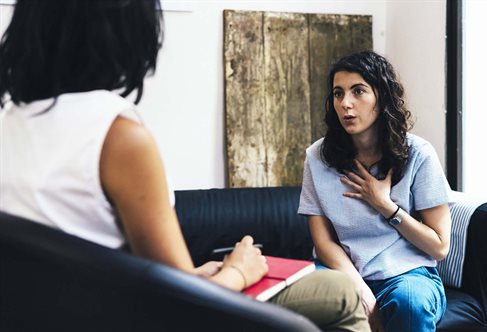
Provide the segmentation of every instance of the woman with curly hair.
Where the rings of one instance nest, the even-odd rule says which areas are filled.
[[[343,271],[351,276],[360,294],[373,331],[435,331],[435,326],[444,313],[446,302],[443,285],[435,266],[437,261],[445,258],[449,249],[451,220],[448,205],[449,187],[434,149],[428,141],[407,132],[411,128],[410,113],[403,102],[404,91],[391,64],[383,57],[370,50],[345,56],[332,66],[328,78],[329,94],[326,105],[327,134],[307,149],[299,213],[307,216],[318,262],[330,268]]]

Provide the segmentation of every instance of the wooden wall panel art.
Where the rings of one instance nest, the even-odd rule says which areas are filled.
[[[229,187],[258,187],[301,185],[305,148],[326,132],[323,124],[326,90],[326,75],[331,64],[341,56],[359,50],[372,49],[372,16],[263,12],[225,10],[224,15],[224,54],[226,146],[227,178]]]

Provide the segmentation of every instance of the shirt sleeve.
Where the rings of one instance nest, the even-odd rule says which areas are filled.
[[[428,143],[422,146],[419,152],[419,161],[412,185],[411,190],[413,196],[415,209],[420,210],[431,208],[440,205],[448,203],[450,187],[444,173],[438,157],[432,145]]]
[[[305,215],[324,215],[324,214],[320,206],[319,199],[316,193],[315,186],[312,176],[310,168],[307,157],[304,163],[303,180],[299,206],[298,210],[298,214]]]

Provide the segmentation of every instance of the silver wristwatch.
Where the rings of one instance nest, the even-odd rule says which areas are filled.
[[[399,225],[402,222],[405,211],[399,207],[397,211],[388,221],[390,225],[395,226]]]

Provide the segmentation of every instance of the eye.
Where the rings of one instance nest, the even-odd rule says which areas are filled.
[[[354,92],[355,95],[361,95],[365,93],[365,90],[361,88],[355,88],[353,92]]]
[[[336,99],[343,97],[343,91],[337,90],[336,89],[333,93],[334,98],[338,98]]]

